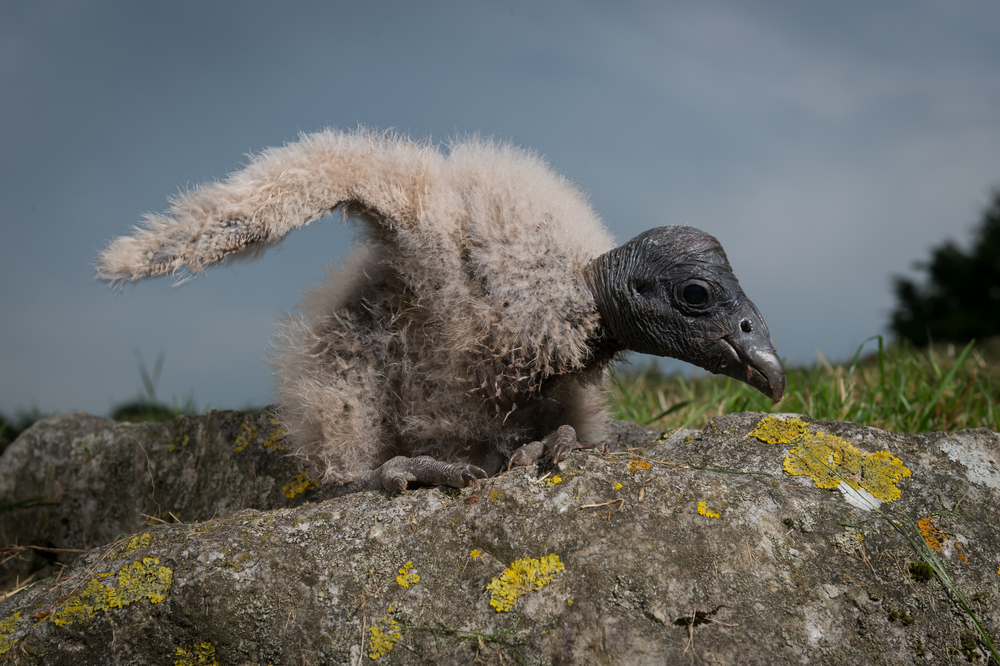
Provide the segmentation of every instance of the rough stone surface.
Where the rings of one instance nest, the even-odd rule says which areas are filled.
[[[111,542],[123,534],[131,534],[142,528],[150,516],[169,521],[195,522],[227,517],[244,508],[270,509],[297,505],[323,496],[302,474],[306,468],[287,448],[270,409],[255,412],[213,411],[202,417],[180,417],[166,423],[122,423],[83,413],[59,415],[38,422],[23,433],[0,457],[0,506],[10,507],[0,514],[0,537],[5,545],[38,546],[56,549],[86,549]],[[0,581],[10,588],[15,580],[57,561],[70,562],[73,555],[49,551],[26,551],[0,565]]]
[[[805,422],[809,431],[838,436],[865,454],[887,450],[913,473],[896,483],[902,496],[874,511],[854,493],[818,488],[809,475],[791,476],[784,462],[792,446],[751,437],[763,415],[744,413],[716,418],[705,430],[662,433],[623,424],[619,453],[574,452],[563,463],[520,468],[463,491],[429,487],[399,495],[370,491],[284,508],[302,498],[233,486],[198,504],[195,487],[214,492],[210,479],[249,476],[239,459],[209,452],[191,458],[193,481],[156,484],[157,501],[185,509],[180,518],[205,522],[146,526],[127,513],[144,505],[150,475],[159,479],[170,463],[150,453],[152,444],[140,438],[151,462],[140,465],[119,436],[98,438],[109,451],[121,445],[118,482],[99,481],[99,465],[80,472],[103,454],[71,460],[74,441],[109,423],[80,415],[40,424],[11,446],[15,459],[33,446],[52,450],[34,452],[74,479],[60,497],[48,497],[48,511],[73,501],[89,525],[135,525],[135,534],[82,556],[55,578],[44,579],[0,602],[0,654],[11,663],[68,664],[367,664],[376,653],[382,663],[664,664],[931,664],[986,663],[986,651],[969,618],[935,575],[921,581],[918,554],[901,532],[930,545],[990,636],[1000,635],[1000,435],[987,430],[904,436],[846,423]],[[245,431],[239,423],[256,422],[262,434],[267,415],[218,414],[139,430],[103,431],[159,436],[158,455],[175,455],[166,442],[179,433]],[[89,482],[129,499],[126,509],[83,503]],[[15,475],[29,476],[27,463],[15,464],[0,458],[0,485],[9,504]],[[509,602],[516,584],[531,584],[551,581],[517,598],[511,610],[499,613],[490,602],[493,587]],[[8,540],[19,538],[13,523],[4,523]],[[111,534],[117,527],[108,532],[63,530],[62,534]],[[31,493],[51,488],[38,480]]]

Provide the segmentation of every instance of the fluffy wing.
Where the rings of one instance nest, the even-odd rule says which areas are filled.
[[[581,268],[613,245],[583,193],[531,152],[476,138],[454,144],[446,156],[427,143],[360,130],[348,133],[328,131],[302,136],[298,142],[265,151],[225,181],[206,185],[175,199],[166,215],[150,215],[132,236],[115,239],[99,257],[99,277],[118,282],[163,274],[196,275],[214,263],[260,253],[290,232],[343,206],[371,225],[368,241],[379,248],[379,274],[401,282],[388,284],[384,316],[377,324],[401,332],[410,350],[398,354],[438,368],[411,372],[421,383],[444,387],[455,381],[471,382],[480,395],[506,411],[538,393],[547,377],[581,370],[588,361],[587,341],[598,325],[597,307],[583,282]],[[368,274],[356,271],[353,278],[341,272],[337,284],[321,290],[304,304],[308,319],[315,325],[343,305],[340,292],[367,289]]]
[[[426,144],[361,129],[351,133],[327,131],[301,136],[299,141],[279,148],[270,148],[253,158],[247,166],[224,181],[203,185],[191,192],[174,198],[167,214],[149,214],[131,236],[117,238],[99,255],[98,277],[117,282],[164,274],[196,275],[219,261],[256,255],[282,239],[289,232],[317,220],[343,205],[377,224],[405,226],[413,222],[443,160],[441,153]]]
[[[481,299],[477,319],[482,327],[477,335],[466,336],[479,342],[473,371],[479,393],[495,402],[502,410],[511,408],[540,391],[543,382],[552,375],[581,370],[589,360],[587,342],[599,325],[596,305],[582,278],[582,269],[589,261],[612,248],[613,243],[583,193],[534,154],[505,144],[471,141],[453,147],[447,165],[464,211],[465,270]]]

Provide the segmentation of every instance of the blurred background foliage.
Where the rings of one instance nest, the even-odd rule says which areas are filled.
[[[982,340],[1000,334],[1000,188],[997,188],[983,213],[979,225],[975,228],[969,250],[965,251],[951,240],[931,249],[929,261],[916,263],[916,267],[927,273],[926,283],[920,284],[900,276],[894,277],[893,288],[898,303],[891,316],[890,328],[896,338],[920,347],[936,342],[965,343],[973,339]]]

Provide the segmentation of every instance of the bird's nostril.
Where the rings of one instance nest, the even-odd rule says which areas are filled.
[[[748,319],[744,319],[740,325],[742,331],[749,334],[753,330],[751,321]]]

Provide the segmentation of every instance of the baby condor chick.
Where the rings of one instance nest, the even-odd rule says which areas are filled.
[[[297,143],[266,150],[223,182],[206,184],[173,200],[168,215],[149,215],[131,236],[115,239],[100,255],[98,276],[116,283],[155,275],[193,276],[221,260],[256,256],[294,230],[340,209],[345,216],[363,221],[357,249],[300,303],[301,315],[283,323],[274,360],[280,418],[292,441],[319,466],[327,481],[352,487],[404,490],[411,484],[470,485],[511,465],[523,465],[548,455],[556,461],[582,442],[602,440],[608,419],[600,388],[603,373],[616,356],[627,350],[677,358],[747,383],[778,402],[782,396],[785,376],[761,315],[741,289],[716,238],[689,226],[659,226],[616,248],[583,193],[534,154],[506,144],[475,139],[454,144],[445,154],[430,143],[363,130],[352,132],[327,131],[302,136]]]

